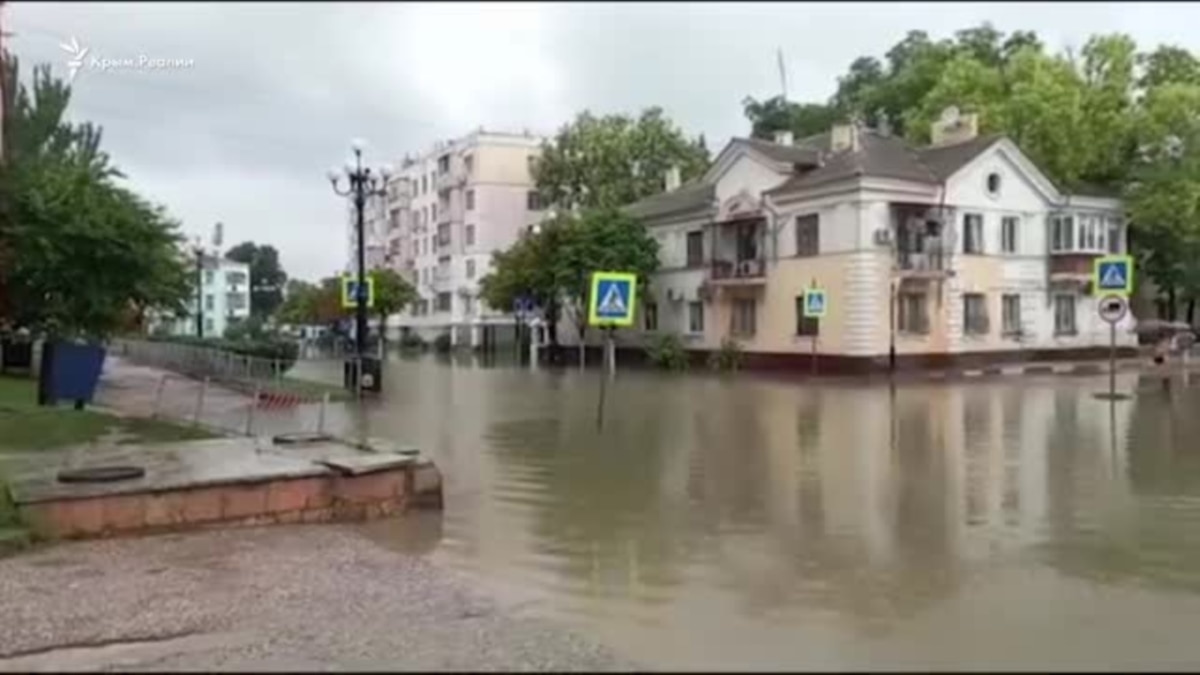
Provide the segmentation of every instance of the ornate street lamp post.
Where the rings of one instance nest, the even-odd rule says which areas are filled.
[[[392,171],[386,164],[374,172],[368,167],[363,166],[362,159],[363,141],[357,139],[352,142],[354,159],[346,164],[342,173],[335,169],[328,172],[328,177],[335,193],[344,197],[350,197],[355,208],[357,243],[357,277],[355,305],[356,319],[355,329],[356,357],[359,364],[359,376],[366,352],[367,322],[367,297],[364,222],[364,212],[367,201],[372,197],[384,197],[387,193],[387,184]],[[354,388],[362,389],[361,377],[354,378]],[[340,180],[344,176],[347,181],[346,189],[342,189]]]

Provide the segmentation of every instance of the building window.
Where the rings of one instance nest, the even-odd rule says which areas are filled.
[[[473,155],[468,155],[463,158],[464,171],[469,177],[473,172],[474,160]]]
[[[543,209],[540,194],[536,191],[529,191],[527,194],[527,209],[530,211],[539,211]]]
[[[733,336],[742,337],[752,337],[756,331],[756,303],[755,299],[738,298],[733,301],[730,332]]]
[[[899,293],[897,300],[898,307],[897,318],[897,330],[902,333],[923,335],[929,333],[929,321],[926,295],[918,293]]]
[[[204,273],[204,285],[213,285],[215,276],[214,271],[210,270],[206,270]]]
[[[215,326],[213,318],[206,318],[204,321],[205,329],[206,333],[211,333],[215,330]]]
[[[390,212],[389,217],[389,230],[395,230],[399,228],[401,224],[400,219],[400,209],[395,209]]]
[[[989,173],[986,179],[986,186],[988,193],[994,196],[999,194],[1001,183],[1001,176],[997,173]]]
[[[1011,216],[1002,217],[1001,223],[1002,227],[1002,251],[1005,253],[1015,253],[1017,249],[1017,237],[1019,218]]]
[[[529,174],[531,178],[536,175],[537,157],[533,155],[527,156],[527,167]]]
[[[796,256],[815,256],[819,254],[819,214],[810,214],[802,216],[798,216],[795,223]]]
[[[1074,250],[1074,220],[1072,216],[1066,215],[1056,215],[1051,217],[1051,248],[1052,252],[1068,252]]]
[[[246,305],[246,295],[239,293],[228,293],[226,303],[229,310],[236,311],[245,309]]]
[[[437,222],[438,205],[436,203],[431,205],[431,218],[433,222]]]
[[[465,209],[469,211],[474,210],[475,206],[475,194],[474,190],[467,190],[465,193]]]
[[[452,307],[452,293],[448,292],[442,292],[437,294],[436,299],[436,312],[450,312]]]
[[[232,286],[236,286],[240,284],[245,284],[247,280],[247,274],[243,272],[227,272],[226,277],[227,285]]]
[[[982,214],[968,213],[964,214],[963,223],[964,238],[963,239],[963,252],[966,254],[981,254],[984,252],[983,239],[983,218]]]
[[[693,231],[686,234],[686,265],[689,267],[698,267],[703,265],[703,231]]]
[[[796,335],[814,337],[819,334],[819,318],[807,317],[804,314],[804,294],[795,296],[796,326]]]
[[[989,319],[987,309],[986,296],[982,294],[967,293],[962,296],[963,304],[964,332],[970,335],[986,335],[989,331]]]
[[[421,195],[427,194],[428,188],[427,176],[423,174],[421,177]]]
[[[437,235],[437,245],[442,247],[449,246],[451,242],[450,223],[444,223],[438,226]]]
[[[475,225],[467,225],[464,232],[465,244],[468,246],[473,246],[475,243]]]
[[[644,326],[644,330],[649,331],[656,331],[658,327],[657,304],[652,302],[646,302],[644,305],[643,316]]]
[[[211,294],[206,294],[204,300],[205,310],[210,311],[214,310],[214,296]]]
[[[1119,219],[1110,217],[1106,219],[1108,232],[1108,245],[1107,249],[1109,253],[1121,253],[1121,231]]]
[[[1021,331],[1020,302],[1020,294],[1006,294],[1002,296],[1002,331],[1004,335],[1012,336],[1019,335]]]
[[[702,302],[698,301],[693,301],[688,303],[689,332],[697,334],[704,332],[704,306]]]
[[[1054,295],[1054,322],[1056,335],[1074,335],[1077,333],[1076,322],[1076,299],[1074,295],[1064,294]]]
[[[473,279],[475,275],[475,259],[467,259],[465,264],[466,272],[466,277],[469,279]]]
[[[449,173],[450,169],[450,163],[451,159],[449,155],[445,155],[440,157],[438,161],[438,172],[442,174]]]

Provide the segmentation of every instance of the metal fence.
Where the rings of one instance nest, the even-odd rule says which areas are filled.
[[[120,339],[110,343],[110,353],[133,364],[151,368],[126,372],[126,384],[110,386],[100,393],[112,403],[152,418],[170,419],[225,432],[249,435],[289,433],[304,431],[327,432],[326,418],[331,404],[331,386],[288,377],[289,363],[278,359],[265,359],[202,346]]]

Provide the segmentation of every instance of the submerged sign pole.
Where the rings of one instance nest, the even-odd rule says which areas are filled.
[[[617,327],[627,327],[633,325],[635,316],[637,275],[632,273],[614,272],[593,272],[589,297],[589,325],[603,329],[605,334],[604,347],[604,363],[608,372],[601,375],[600,392],[597,414],[597,430],[602,428],[607,379],[615,377],[616,367],[615,344],[613,340],[613,333]]]
[[[809,289],[805,291],[803,298],[803,314],[805,318],[816,319],[818,323],[818,330],[813,336],[812,343],[811,364],[812,374],[816,375],[818,371],[818,354],[819,326],[826,313],[828,303],[826,291],[821,288],[817,287],[814,279]]]
[[[1098,312],[1101,319],[1108,323],[1110,328],[1109,377],[1109,391],[1105,394],[1096,395],[1103,400],[1115,401],[1125,399],[1129,397],[1116,392],[1115,374],[1116,370],[1116,324],[1124,318],[1128,311],[1128,304],[1126,298],[1113,292],[1100,298],[1098,302]]]

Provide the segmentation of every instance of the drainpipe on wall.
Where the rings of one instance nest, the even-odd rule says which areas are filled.
[[[765,210],[771,215],[772,225],[771,230],[772,256],[772,261],[778,261],[778,234],[784,225],[781,221],[780,214],[773,201],[770,195],[763,194],[762,201]]]

